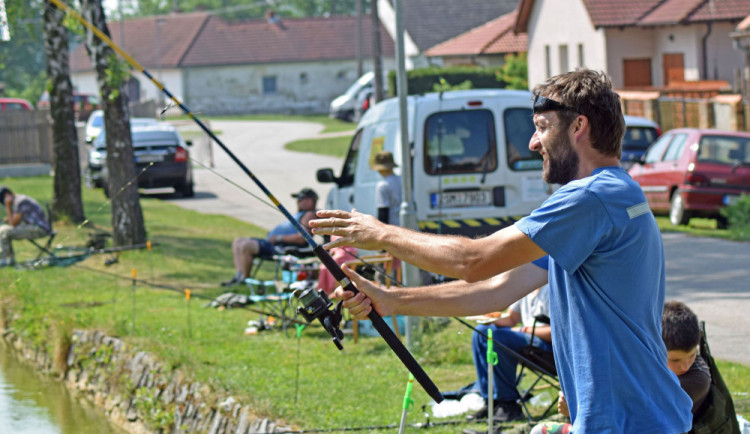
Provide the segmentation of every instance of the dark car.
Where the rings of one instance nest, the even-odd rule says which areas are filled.
[[[135,126],[131,128],[132,140],[138,184],[139,188],[154,188],[173,187],[175,191],[185,197],[193,197],[194,189],[189,152],[190,142],[185,142],[173,126],[164,124],[149,126]],[[106,165],[106,132],[102,131],[94,142],[94,147],[89,154],[88,168],[86,176],[88,184],[103,188],[107,197],[111,194],[108,183],[108,173]]]
[[[622,151],[621,164],[626,169],[630,168],[634,163],[640,160],[650,145],[660,136],[661,132],[658,124],[648,119],[640,117],[625,115],[626,131],[622,143]]]
[[[675,225],[687,224],[691,217],[704,217],[717,219],[717,227],[726,227],[726,219],[718,212],[723,206],[731,204],[744,194],[750,194],[750,133],[686,128],[668,131],[649,148],[642,161],[631,168],[629,173],[641,186],[653,211],[658,212],[669,213],[670,221]]]

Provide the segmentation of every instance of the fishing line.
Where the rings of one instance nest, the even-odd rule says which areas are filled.
[[[103,42],[116,52],[128,63],[147,77],[210,137],[255,183],[295,228],[334,277],[347,290],[357,293],[357,289],[326,250],[315,241],[312,237],[267,188],[227,147],[219,138],[159,81],[133,58],[125,52],[104,33],[60,0],[49,0],[83,25],[93,33]],[[438,388],[403,344],[378,313],[373,310],[368,316],[375,328],[408,370],[412,373],[423,388],[436,402],[441,402],[443,397]],[[322,323],[339,349],[343,349],[339,341],[343,335],[338,327],[341,320],[340,303],[335,310],[331,310],[332,305],[323,292],[305,291],[298,295],[304,307],[299,312],[310,322],[317,319]]]

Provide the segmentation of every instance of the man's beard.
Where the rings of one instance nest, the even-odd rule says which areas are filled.
[[[544,181],[549,184],[558,184],[563,185],[577,178],[579,165],[579,158],[571,143],[565,136],[558,138],[551,149],[547,149],[547,156],[548,166],[543,175]]]

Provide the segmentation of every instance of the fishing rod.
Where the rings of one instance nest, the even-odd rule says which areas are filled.
[[[339,266],[322,245],[318,245],[312,237],[267,188],[223,143],[217,136],[159,81],[132,57],[116,44],[105,34],[82,16],[60,0],[48,0],[53,4],[77,20],[122,57],[129,64],[148,78],[213,140],[255,183],[303,237],[314,253],[344,289],[356,294],[358,291],[351,281],[347,278]],[[308,322],[318,319],[331,336],[335,345],[342,351],[341,340],[344,334],[339,327],[342,317],[341,312],[342,306],[341,302],[331,310],[332,303],[323,291],[316,291],[312,287],[296,295],[302,305],[298,310]],[[367,315],[375,328],[401,361],[432,399],[439,403],[444,399],[440,391],[412,355],[378,313],[373,310]]]

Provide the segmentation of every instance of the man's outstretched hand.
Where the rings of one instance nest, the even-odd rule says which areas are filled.
[[[346,275],[352,282],[359,292],[355,295],[353,292],[345,290],[341,287],[336,288],[331,297],[343,300],[343,306],[348,309],[355,318],[359,320],[368,319],[367,315],[371,312],[373,308],[382,316],[392,315],[392,309],[387,307],[388,292],[370,281],[364,278],[355,271],[344,265],[342,269]]]
[[[318,218],[309,222],[313,234],[320,235],[329,235],[341,237],[323,246],[327,249],[344,246],[351,246],[367,250],[383,250],[383,241],[388,232],[388,226],[382,223],[374,217],[353,210],[349,212],[338,210],[319,210],[316,214]]]

